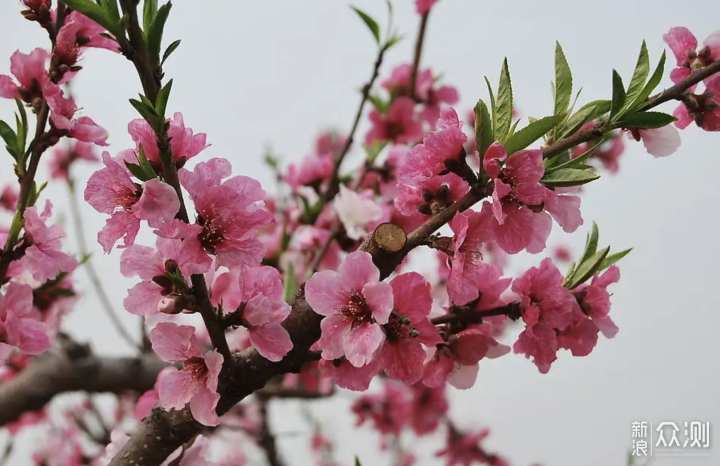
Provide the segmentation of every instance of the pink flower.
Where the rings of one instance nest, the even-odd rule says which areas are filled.
[[[451,260],[451,269],[447,285],[447,289],[451,302],[461,305],[476,299],[478,295],[475,276],[481,256],[480,247],[485,242],[491,241],[492,237],[491,227],[492,221],[489,211],[484,210],[480,212],[469,211],[457,213],[450,222],[450,226],[455,235],[453,239],[453,254]]]
[[[319,190],[329,179],[333,170],[333,156],[326,154],[321,154],[317,155],[309,155],[303,158],[300,162],[292,164],[288,167],[287,173],[283,179],[291,186],[294,191],[303,186],[309,186]]]
[[[315,150],[316,154],[329,154],[335,156],[340,154],[344,149],[348,141],[348,137],[330,129],[329,131],[324,131],[318,135],[315,141]]]
[[[128,294],[123,303],[126,310],[130,313],[136,315],[150,316],[162,312],[172,314],[182,312],[184,303],[178,300],[184,293],[167,277],[166,273],[180,273],[187,277],[195,273],[203,273],[210,264],[193,262],[194,257],[183,256],[180,240],[156,238],[156,249],[134,244],[123,251],[120,262],[120,271],[126,278],[137,276],[144,280],[128,290]]]
[[[69,171],[72,164],[79,160],[83,160],[91,162],[95,162],[99,161],[98,157],[92,144],[77,141],[66,147],[56,147],[53,152],[53,156],[50,160],[51,179],[62,179],[67,181],[69,178]]]
[[[48,98],[56,94],[61,94],[62,90],[55,84],[51,82],[46,70],[46,63],[50,54],[45,49],[36,48],[29,55],[16,51],[11,57],[11,72],[17,78],[17,85],[10,76],[0,75],[0,97],[11,99],[18,98],[34,107],[38,112],[44,98]]]
[[[568,263],[572,262],[572,255],[571,251],[567,246],[563,245],[559,245],[554,248],[553,254],[554,252],[554,258],[558,261]]]
[[[414,109],[416,103],[411,99],[407,97],[398,97],[385,114],[381,114],[378,110],[374,109],[369,116],[373,126],[366,136],[365,140],[366,144],[371,144],[375,141],[389,140],[397,144],[411,143],[419,139],[422,135],[422,125],[416,118]]]
[[[16,210],[17,203],[19,196],[19,192],[16,184],[7,184],[2,190],[0,194],[0,206],[8,211],[13,212]]]
[[[106,253],[110,252],[117,241],[124,237],[124,248],[132,245],[139,230],[141,220],[147,220],[150,227],[156,227],[175,216],[181,206],[174,188],[158,179],[151,179],[141,186],[132,181],[126,168],[110,157],[109,153],[104,152],[102,156],[105,168],[97,171],[89,179],[84,195],[85,200],[99,212],[112,215],[98,235],[98,240]]]
[[[111,51],[118,52],[119,48],[117,42],[103,36],[99,33],[105,32],[104,28],[90,19],[76,11],[72,11],[65,19],[64,26],[58,34],[58,42],[61,42],[61,36],[65,36],[68,40],[72,40],[81,47],[106,49]]]
[[[556,353],[558,348],[557,333],[562,331],[583,316],[574,295],[562,285],[564,278],[550,258],[545,258],[540,266],[531,268],[513,282],[512,289],[520,297],[523,310],[522,319],[526,324],[526,328],[520,335],[514,346],[515,353],[524,354],[528,357],[533,357],[536,365],[541,373],[547,373],[552,363],[556,358]]]
[[[179,171],[180,181],[188,192],[195,205],[197,215],[195,224],[187,225],[179,221],[168,224],[156,232],[161,236],[184,239],[182,248],[186,254],[200,258],[209,254],[217,257],[217,266],[233,267],[242,264],[254,266],[259,264],[264,254],[264,244],[255,237],[258,232],[273,220],[273,216],[262,207],[265,194],[259,182],[251,178],[243,176],[236,176],[222,181],[232,174],[230,162],[224,159],[214,158],[208,161],[197,164],[192,172],[184,168]]]
[[[315,312],[326,317],[321,322],[322,335],[318,343],[323,358],[331,360],[345,356],[354,367],[361,367],[371,362],[385,340],[385,335],[381,326],[387,323],[393,308],[393,290],[390,285],[380,282],[380,272],[373,263],[370,254],[358,250],[348,255],[337,271],[324,271],[314,274],[306,283],[306,299]]]
[[[448,108],[441,112],[438,124],[439,131],[426,133],[422,143],[413,147],[407,155],[404,164],[399,168],[398,179],[400,183],[410,182],[420,176],[428,177],[446,172],[449,168],[446,162],[457,160],[460,155],[467,138],[462,129],[462,125],[454,109]]]
[[[102,146],[107,146],[106,140],[108,136],[107,131],[98,125],[88,117],[76,117],[76,113],[78,109],[73,99],[65,98],[61,92],[48,96],[47,102],[52,112],[50,118],[51,125],[62,134],[70,138],[73,138],[83,142],[92,143]]]
[[[398,183],[398,194],[394,199],[395,206],[402,215],[414,217],[423,217],[431,215],[457,201],[463,197],[469,190],[469,185],[462,178],[452,173],[441,176],[420,177],[413,179],[412,183]]]
[[[424,366],[422,377],[423,384],[431,388],[442,386],[446,381],[456,388],[461,389],[468,389],[472,387],[476,380],[479,368],[478,362],[485,357],[496,358],[508,353],[510,348],[500,344],[493,338],[487,335],[485,329],[467,329],[449,337],[448,341],[437,345],[435,353]]]
[[[356,399],[352,407],[352,411],[356,414],[357,418],[356,426],[362,425],[365,421],[370,420],[373,424],[374,429],[384,435],[399,435],[407,423],[410,415],[410,406],[408,394],[404,386],[394,383],[385,383],[383,387],[385,393],[371,394],[363,395]]]
[[[36,206],[30,207],[25,210],[25,237],[24,244],[29,246],[22,257],[17,261],[13,261],[10,269],[11,275],[16,275],[23,270],[28,270],[36,281],[43,283],[56,277],[59,272],[73,272],[78,264],[77,260],[62,251],[61,246],[62,239],[66,236],[64,231],[60,225],[46,226],[46,222],[52,215],[52,204],[47,200],[46,207],[40,214]]]
[[[366,391],[369,387],[372,380],[381,371],[381,365],[377,358],[361,367],[354,367],[346,358],[341,358],[330,361],[324,359],[320,360],[319,367],[323,376],[332,379],[338,387],[354,391]]]
[[[15,347],[24,354],[39,355],[49,349],[51,345],[44,324],[30,317],[32,310],[33,296],[32,289],[27,285],[11,281],[7,286],[5,294],[0,294],[0,362],[6,361]]]
[[[478,444],[489,435],[489,429],[484,429],[472,434],[466,434],[458,431],[453,425],[448,426],[447,445],[443,450],[437,452],[435,456],[440,457],[446,457],[446,466],[468,466],[472,464],[482,464],[490,466],[509,466],[506,460],[497,455],[488,453]]]
[[[678,106],[672,115],[679,120],[674,123],[677,128],[684,129],[694,121],[705,131],[720,131],[720,75],[716,74],[704,80],[706,91],[703,95],[692,94]]]
[[[360,194],[340,184],[339,192],[334,201],[334,207],[338,216],[342,223],[348,237],[352,239],[357,240],[364,238],[372,228],[387,219],[386,211],[379,204],[374,201],[372,191]]]
[[[689,76],[693,70],[700,69],[720,58],[720,30],[713,33],[705,40],[703,49],[697,50],[698,42],[695,36],[686,27],[674,27],[662,37],[666,43],[671,49],[677,60],[677,67],[672,71],[670,76],[673,82],[677,83]]]
[[[203,354],[196,338],[194,327],[177,325],[172,323],[159,323],[149,334],[153,349],[166,362],[183,362],[183,370],[172,370],[161,373],[158,380],[158,388],[160,403],[164,409],[181,409],[189,402],[192,416],[202,424],[208,426],[216,426],[220,422],[215,410],[220,396],[217,392],[218,378],[223,362],[223,356],[214,350]]]
[[[386,339],[378,356],[381,365],[388,377],[400,380],[410,385],[416,383],[421,379],[424,360],[426,355],[422,345],[431,346],[443,342],[435,326],[431,324],[428,318],[432,305],[432,298],[430,292],[430,285],[419,273],[411,272],[397,276],[391,283],[394,300],[394,312],[390,315],[388,323],[383,326],[386,335]]]
[[[191,129],[185,127],[182,113],[176,112],[171,119],[165,120],[171,124],[168,130],[168,135],[174,159],[178,167],[182,167],[186,161],[194,157],[209,146],[206,142],[206,134],[202,133],[194,134]],[[159,153],[154,131],[146,121],[142,119],[137,119],[131,121],[128,125],[128,131],[133,140],[136,144],[137,149],[141,145],[146,156],[149,161],[159,166],[160,162]]]
[[[256,267],[240,266],[238,273],[227,273],[219,276],[213,288],[213,304],[222,303],[224,309],[228,312],[227,319],[233,323],[247,328],[251,344],[262,356],[271,361],[278,362],[292,349],[293,345],[289,335],[282,324],[290,312],[290,306],[283,300],[283,285],[278,270],[270,266]],[[225,287],[224,281],[231,280],[230,286]],[[224,287],[224,293],[215,293]]]
[[[445,392],[445,386],[444,384],[436,388],[430,388],[421,383],[411,386],[413,397],[410,422],[415,433],[421,436],[434,432],[447,412],[449,407]]]
[[[582,285],[576,288],[574,292],[584,314],[588,316],[592,321],[596,325],[606,338],[612,338],[619,332],[617,327],[608,315],[610,310],[610,295],[607,290],[608,285],[619,282],[620,276],[619,268],[613,265],[606,270],[603,274],[596,274],[589,285]]]
[[[415,0],[416,8],[416,10],[418,14],[422,15],[428,12],[434,4],[436,0]]]
[[[636,129],[629,132],[628,136],[633,138],[637,141],[642,140],[643,144],[648,152],[656,158],[669,156],[676,152],[679,147],[681,142],[678,130],[672,126],[668,125],[663,127],[651,129]]]

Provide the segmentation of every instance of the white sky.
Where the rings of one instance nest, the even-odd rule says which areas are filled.
[[[601,228],[601,242],[619,250],[634,246],[634,252],[621,263],[622,281],[614,287],[612,316],[621,329],[615,340],[602,339],[589,357],[573,358],[563,353],[548,375],[541,375],[531,362],[516,354],[482,364],[477,387],[465,392],[451,391],[452,411],[462,426],[491,426],[487,447],[508,457],[513,465],[592,466],[624,466],[632,421],[711,421],[710,458],[656,458],[655,466],[712,466],[720,461],[720,370],[718,366],[720,314],[718,227],[720,136],[692,128],[684,132],[680,152],[666,159],[655,160],[638,145],[630,143],[617,177],[607,176],[589,187],[582,203],[587,226],[595,219]],[[184,112],[186,123],[197,132],[207,132],[211,147],[198,158],[228,157],[237,171],[270,184],[272,178],[259,160],[267,143],[289,161],[308,153],[317,130],[333,125],[347,132],[358,101],[357,89],[368,79],[375,53],[371,36],[343,0],[205,1],[176,0],[166,33],[167,43],[179,37],[184,41],[166,66],[166,75],[175,79],[169,109]],[[557,0],[441,0],[431,17],[423,61],[461,91],[461,116],[479,97],[486,98],[483,74],[496,81],[504,55],[509,58],[516,102],[523,115],[543,116],[550,113],[554,41],[560,40],[573,70],[576,88],[584,87],[581,103],[609,97],[612,67],[629,79],[641,41],[647,39],[653,65],[663,51],[662,35],[672,26],[688,26],[701,40],[720,26],[720,3],[715,1],[607,0],[600,2]],[[141,89],[130,63],[105,51],[89,51],[73,90],[86,113],[111,132],[112,153],[129,146],[126,123],[137,116],[127,101]],[[320,415],[339,442],[338,461],[347,465],[358,452],[366,465],[389,464],[375,455],[376,435],[365,428],[356,430],[345,398],[320,404]],[[125,354],[129,351],[106,321],[81,271],[80,287],[89,294],[68,320],[68,328],[80,339],[90,340],[99,353]],[[0,5],[0,63],[0,73],[8,73],[10,53],[48,45],[43,32],[18,16],[19,1],[5,0]],[[397,0],[396,24],[409,38],[389,54],[384,74],[396,63],[410,60],[418,19],[409,0]],[[118,309],[132,281],[119,276],[116,253],[104,257],[95,243],[95,259]],[[272,410],[279,430],[292,431],[300,429],[295,406],[276,404]],[[290,465],[308,465],[305,437],[283,439]],[[441,464],[428,453],[439,449],[438,439],[411,443],[423,457],[421,465]],[[91,239],[102,226],[105,217],[88,208],[82,220]],[[357,0],[357,4],[384,23],[384,0]],[[47,189],[58,214],[68,213],[63,185]],[[584,229],[570,238],[556,236],[549,244],[568,240],[577,254],[584,240]],[[4,183],[12,178],[10,158],[2,159],[0,171]],[[0,118],[11,119],[11,101],[0,102]],[[537,265],[542,256],[523,258],[523,265]],[[75,172],[85,181],[95,167]],[[151,237],[144,233],[137,241],[148,245]],[[131,315],[125,315],[128,326],[137,327]],[[28,464],[19,458],[12,465]]]

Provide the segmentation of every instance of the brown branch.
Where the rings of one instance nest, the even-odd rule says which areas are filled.
[[[269,400],[260,396],[259,402],[260,414],[260,429],[258,441],[258,444],[262,450],[269,466],[284,466],[284,462],[281,458],[278,449],[275,437],[272,431],[268,410]]]
[[[430,10],[422,15],[421,21],[415,47],[413,64],[411,69],[410,84],[410,89],[411,97],[417,100],[418,98],[416,88],[418,72],[419,72],[421,56],[424,43],[425,34],[427,26]]]
[[[496,316],[507,316],[514,320],[520,317],[521,310],[520,303],[513,302],[504,306],[482,311],[468,310],[458,313],[450,313],[431,319],[431,323],[434,325],[459,322],[466,323],[478,323],[482,321],[482,318]]]
[[[153,388],[158,374],[166,364],[153,354],[138,358],[109,358],[90,355],[76,359],[66,355],[49,354],[35,360],[30,366],[21,372],[14,378],[0,385],[0,427],[19,418],[24,412],[37,410],[41,408],[57,395],[68,392],[78,391],[120,393],[127,391],[144,392]]]

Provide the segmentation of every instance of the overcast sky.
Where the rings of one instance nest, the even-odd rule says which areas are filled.
[[[684,132],[681,150],[667,159],[653,159],[639,144],[630,143],[617,177],[607,176],[588,187],[582,203],[586,226],[574,237],[554,236],[549,244],[568,242],[578,254],[591,221],[600,224],[601,244],[634,251],[620,264],[622,279],[613,289],[612,317],[621,329],[615,340],[602,339],[589,357],[573,359],[564,351],[547,375],[541,375],[529,360],[514,354],[482,364],[477,386],[468,391],[451,390],[452,412],[463,427],[489,426],[493,431],[486,445],[521,466],[537,462],[549,466],[622,466],[630,446],[632,421],[711,421],[711,457],[656,459],[655,466],[715,466],[720,458],[720,340],[716,335],[720,327],[719,211],[720,136],[691,128]],[[268,144],[288,161],[309,153],[315,133],[325,127],[349,128],[358,100],[358,89],[369,77],[376,50],[369,34],[344,0],[189,1],[176,0],[166,32],[166,40],[183,39],[164,71],[175,80],[169,110],[184,112],[186,124],[198,132],[206,132],[212,146],[197,159],[219,156],[232,160],[236,172],[272,182],[259,157]],[[508,56],[517,106],[523,115],[542,116],[550,113],[554,42],[560,40],[573,70],[576,88],[583,87],[581,103],[610,96],[611,70],[615,68],[628,80],[643,38],[647,41],[653,65],[663,51],[662,35],[672,26],[688,26],[701,40],[720,27],[720,4],[715,0],[606,0],[602,2],[558,0],[441,0],[431,15],[423,62],[460,89],[461,115],[486,93],[483,75],[496,81],[503,57]],[[72,89],[85,113],[110,131],[111,153],[130,146],[126,123],[137,115],[127,101],[141,89],[130,63],[108,51],[89,51]],[[350,465],[352,456],[358,452],[366,465],[384,464],[375,455],[377,435],[366,429],[356,430],[345,398],[318,404],[320,416],[339,443],[340,464]],[[81,270],[80,286],[87,296],[68,320],[69,331],[102,353],[128,354],[129,350],[105,319]],[[19,16],[19,1],[5,0],[0,5],[0,73],[8,73],[11,52],[47,46],[47,36]],[[384,76],[394,64],[410,60],[418,20],[409,0],[396,1],[396,25],[409,37],[389,54]],[[105,257],[93,240],[96,262],[118,309],[132,281],[118,273],[118,251]],[[272,408],[279,430],[292,431],[301,427],[294,406],[278,403]],[[290,466],[312,464],[304,458],[307,438],[289,437],[280,441],[290,452]],[[429,453],[439,448],[439,439],[414,443],[423,465],[439,464]],[[56,205],[56,214],[67,216],[66,190],[61,184],[45,191]],[[82,220],[91,239],[102,226],[105,217],[87,208]],[[384,25],[385,3],[381,0],[356,0]],[[6,155],[0,166],[3,183],[13,179],[10,159]],[[0,101],[0,118],[11,119],[12,102]],[[542,255],[521,258],[522,266],[538,265]],[[75,172],[84,181],[97,166]],[[135,330],[137,322],[127,313],[123,318]],[[151,244],[147,230],[137,242]],[[28,464],[19,457],[13,465]]]

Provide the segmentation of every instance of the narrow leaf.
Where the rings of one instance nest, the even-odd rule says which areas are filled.
[[[649,73],[650,62],[647,47],[645,41],[643,41],[634,73],[627,91],[626,99],[626,103],[633,104],[634,100],[644,87]]]
[[[360,17],[366,25],[369,28],[375,39],[376,43],[380,44],[380,29],[378,23],[371,17],[367,14],[361,10],[353,6],[351,7]]]
[[[498,128],[497,109],[497,105],[493,90],[489,80],[486,76],[485,81],[487,86],[490,99],[490,107],[492,118],[492,122],[493,134],[494,136],[498,135],[497,126]],[[496,140],[500,138],[495,137]]]
[[[294,298],[297,291],[297,283],[293,265],[292,262],[288,261],[286,271],[285,269],[284,284],[284,288],[283,295],[284,299],[287,303],[291,303]]]
[[[572,74],[560,43],[556,41],[555,60],[555,100],[554,115],[566,112],[570,103],[572,92]]]
[[[545,172],[546,174],[555,167],[560,165],[566,163],[571,160],[569,155],[569,151],[564,151],[548,159],[543,160],[543,164],[545,168]]]
[[[497,105],[498,116],[497,117],[497,126],[495,132],[499,141],[503,141],[508,134],[512,123],[513,109],[513,98],[511,80],[508,66],[507,57],[503,63],[498,90]]]
[[[625,116],[621,121],[617,122],[617,126],[621,128],[657,128],[665,126],[678,120],[674,116],[661,112],[642,112]]]
[[[512,154],[529,146],[549,132],[565,119],[565,113],[552,116],[546,117],[529,124],[529,125],[509,137],[505,142],[504,146],[507,151],[508,155]]]
[[[611,102],[607,100],[598,100],[589,103],[580,108],[566,123],[563,132],[562,130],[558,136],[559,140],[573,134],[585,124],[603,115],[609,111],[611,107]]]
[[[358,456],[355,456],[355,466],[362,466],[361,462],[360,461]]]
[[[158,5],[157,0],[144,0],[143,17],[143,28],[146,35],[151,27],[154,18],[158,11]]]
[[[64,2],[67,6],[89,18],[99,24],[112,33],[117,36],[119,35],[119,28],[117,23],[111,19],[99,5],[90,0],[68,0]]]
[[[568,160],[562,163],[557,164],[553,165],[546,165],[546,173],[548,173],[555,170],[567,168],[577,168],[575,169],[586,168],[590,166],[584,164],[585,161],[589,159],[592,155],[606,140],[604,137],[603,139],[588,150],[579,156]]]
[[[181,40],[177,40],[173,42],[167,47],[167,48],[164,53],[160,64],[162,66],[165,62],[170,56],[179,46],[181,42]]]
[[[120,12],[118,7],[117,0],[101,0],[101,5],[104,11],[108,13],[110,17],[117,21],[120,19]]]
[[[158,8],[157,12],[148,30],[148,53],[151,60],[159,66],[159,58],[163,34],[165,25],[172,7],[172,3],[168,2]]]
[[[494,141],[492,120],[486,104],[481,100],[479,100],[476,105],[474,110],[475,116],[475,131],[477,148],[481,159],[482,160],[486,151]]]
[[[143,171],[147,179],[152,179],[158,177],[146,156],[144,149],[141,144],[139,144],[138,159],[139,165]]]
[[[155,112],[158,117],[163,120],[165,119],[165,114],[169,97],[172,87],[173,80],[171,78],[168,82],[158,93],[155,104]]]
[[[601,271],[606,269],[612,265],[616,263],[627,255],[631,252],[633,248],[631,248],[621,252],[609,255],[604,259],[599,268],[598,271]]]
[[[599,229],[596,223],[597,222],[593,222],[592,232],[588,234],[584,251],[582,256],[578,262],[580,264],[584,263],[588,259],[595,254],[596,254],[599,241]]]
[[[592,277],[596,273],[607,256],[610,248],[608,247],[593,255],[579,265],[576,270],[565,285],[567,288],[572,290]]]
[[[631,111],[636,109],[643,108],[650,102],[645,102],[645,101],[660,83],[663,76],[666,59],[666,53],[664,52],[653,74],[643,89],[638,95],[633,103],[630,107]]]
[[[613,72],[613,92],[611,108],[610,114],[611,118],[619,114],[625,102],[626,96],[624,86],[622,79],[615,69]]]
[[[151,108],[145,103],[135,99],[130,99],[130,103],[151,126],[154,130],[159,131],[162,126],[162,121],[155,114],[155,110]]]
[[[598,179],[599,175],[590,172],[585,170],[570,168],[565,168],[552,171],[546,174],[541,181],[543,183],[549,186],[560,187],[568,187],[582,185]]]
[[[1,120],[0,121],[0,136],[5,142],[9,148],[13,148],[15,150],[17,142],[17,137],[14,131],[8,124]]]
[[[137,164],[132,163],[125,161],[124,163],[133,176],[139,180],[144,182],[149,180],[155,178],[155,176],[149,176],[141,166]]]

